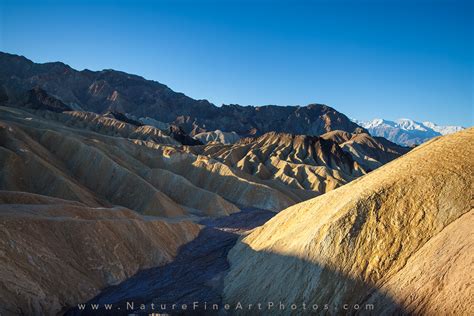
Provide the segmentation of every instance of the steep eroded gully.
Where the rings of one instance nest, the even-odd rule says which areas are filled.
[[[213,304],[219,304],[221,312],[223,303],[221,295],[224,278],[229,268],[227,257],[228,252],[234,246],[240,234],[263,224],[276,214],[272,212],[259,210],[245,210],[226,217],[205,219],[200,222],[204,227],[196,239],[185,245],[180,249],[174,261],[162,266],[141,271],[131,278],[117,285],[106,289],[86,304],[85,309],[81,311],[77,308],[68,311],[66,315],[119,315],[161,313],[176,315],[218,314],[212,308]],[[93,311],[91,304],[99,304],[97,310]],[[104,304],[112,304],[111,309],[107,311]],[[187,305],[187,310],[183,310],[182,304]],[[197,306],[192,307],[194,302],[198,302]],[[141,309],[143,303],[147,310]]]

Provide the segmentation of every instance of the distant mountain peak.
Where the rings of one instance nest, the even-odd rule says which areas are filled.
[[[421,123],[419,123],[411,119],[406,118],[402,118],[397,120],[396,121],[396,122],[400,128],[404,129],[405,130],[411,130],[428,131],[428,129]]]
[[[368,130],[372,135],[377,136],[384,137],[391,141],[401,145],[408,146],[418,145],[434,137],[454,133],[464,129],[464,127],[458,126],[442,126],[428,121],[420,122],[407,118],[401,118],[394,121],[376,118],[369,121],[365,121],[353,120],[357,123]]]
[[[424,125],[443,135],[451,134],[462,130],[465,129],[464,127],[460,126],[446,125],[448,126],[441,126],[434,123],[432,122],[427,121],[423,122]]]

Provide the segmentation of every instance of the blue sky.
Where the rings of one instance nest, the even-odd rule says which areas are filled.
[[[207,99],[217,105],[232,103],[247,105],[305,105],[311,103],[326,103],[349,116],[360,119],[409,117],[418,120],[429,120],[440,124],[473,125],[474,71],[473,33],[474,9],[471,1],[386,0],[376,1],[227,1],[44,1],[0,0],[0,50],[25,56],[36,62],[62,61],[76,68],[98,70],[111,68],[137,74],[166,84],[171,88],[198,99]]]

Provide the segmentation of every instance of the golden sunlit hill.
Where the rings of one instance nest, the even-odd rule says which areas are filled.
[[[341,131],[335,131],[323,135],[320,137],[271,132],[255,138],[245,138],[232,145],[212,144],[189,147],[189,150],[195,153],[211,157],[225,164],[262,180],[267,185],[274,188],[285,188],[290,189],[294,200],[301,201],[325,193],[351,181],[408,152],[408,148],[399,146],[383,139],[376,139],[365,133],[352,134]],[[345,135],[344,142],[334,135]]]
[[[239,301],[244,304],[272,301],[288,304],[328,305],[328,314],[357,313],[365,314],[373,304],[372,314],[386,314],[409,313],[428,315],[454,314],[471,316],[474,312],[473,266],[474,238],[473,229],[474,127],[451,135],[437,138],[413,150],[404,156],[342,187],[315,198],[288,208],[238,242],[229,255],[231,269],[225,280],[224,301],[231,303]],[[299,314],[288,309],[284,311],[274,309],[270,314]]]
[[[188,221],[173,221],[168,219],[146,218],[128,209],[121,207],[108,208],[88,206],[82,203],[23,192],[0,191],[0,268],[0,315],[54,315],[72,307],[79,302],[83,302],[98,294],[105,287],[117,284],[141,270],[170,262],[175,256],[179,247],[195,238],[200,230],[200,226]]]

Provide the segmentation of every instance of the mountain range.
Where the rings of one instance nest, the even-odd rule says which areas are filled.
[[[40,88],[72,109],[100,113],[115,111],[132,115],[138,118],[151,118],[160,122],[175,124],[191,135],[220,129],[225,132],[234,132],[243,136],[258,136],[271,131],[317,136],[333,130],[342,130],[352,133],[363,129],[343,114],[326,105],[312,104],[305,106],[276,106],[272,105],[257,107],[252,106],[226,105],[218,107],[205,100],[195,100],[181,93],[175,92],[163,84],[119,71],[112,70],[92,71],[88,70],[78,71],[60,62],[37,64],[24,57],[0,52],[0,101],[17,104],[25,101],[25,92],[35,88]]]
[[[370,121],[363,121],[353,120],[358,124],[368,130],[372,135],[386,138],[387,139],[400,145],[407,146],[412,146],[421,144],[432,138],[443,135],[451,134],[464,129],[464,127],[458,126],[441,126],[431,122],[419,122],[409,119],[400,119],[393,121],[382,119],[374,119]]]
[[[285,304],[331,305],[329,314],[341,314],[344,304],[351,304],[353,313],[364,313],[353,307],[372,304],[378,314],[439,314],[446,309],[472,314],[472,255],[473,248],[472,217],[473,168],[472,157],[473,128],[446,135],[451,129],[406,120],[395,123],[356,123],[329,106],[318,104],[297,107],[225,105],[221,107],[177,93],[160,83],[115,70],[78,71],[60,62],[37,64],[20,56],[0,52],[0,315],[102,315],[105,310],[79,310],[79,303],[113,303],[117,308],[110,315],[147,314],[156,313],[149,303],[193,306],[193,302],[209,302],[209,306],[241,302],[245,305],[273,301]],[[437,137],[413,149],[388,140],[397,132],[378,135],[372,129],[385,124],[404,132],[432,133],[419,141]],[[294,312],[273,310],[263,314],[290,314]],[[136,301],[135,309],[124,308],[127,301]],[[411,135],[394,138],[404,145]],[[231,314],[254,314],[258,311],[232,311]],[[202,305],[195,314],[209,314]],[[177,313],[168,307],[161,313]]]
[[[179,248],[200,234],[201,226],[196,225],[201,219],[227,217],[232,220],[232,215],[245,210],[259,210],[273,213],[295,204],[335,189],[364,175],[407,152],[407,148],[361,133],[334,131],[318,136],[296,135],[272,132],[258,137],[244,138],[230,145],[217,143],[186,145],[168,130],[161,130],[149,125],[136,125],[121,116],[108,112],[101,115],[93,112],[48,110],[50,101],[40,108],[0,106],[0,217],[2,226],[0,284],[0,313],[5,314],[54,314],[91,299],[107,287],[118,284],[141,270],[171,263]],[[212,251],[204,244],[199,246],[200,252]],[[133,248],[133,258],[126,254]],[[104,252],[104,256],[96,257],[97,252]]]

